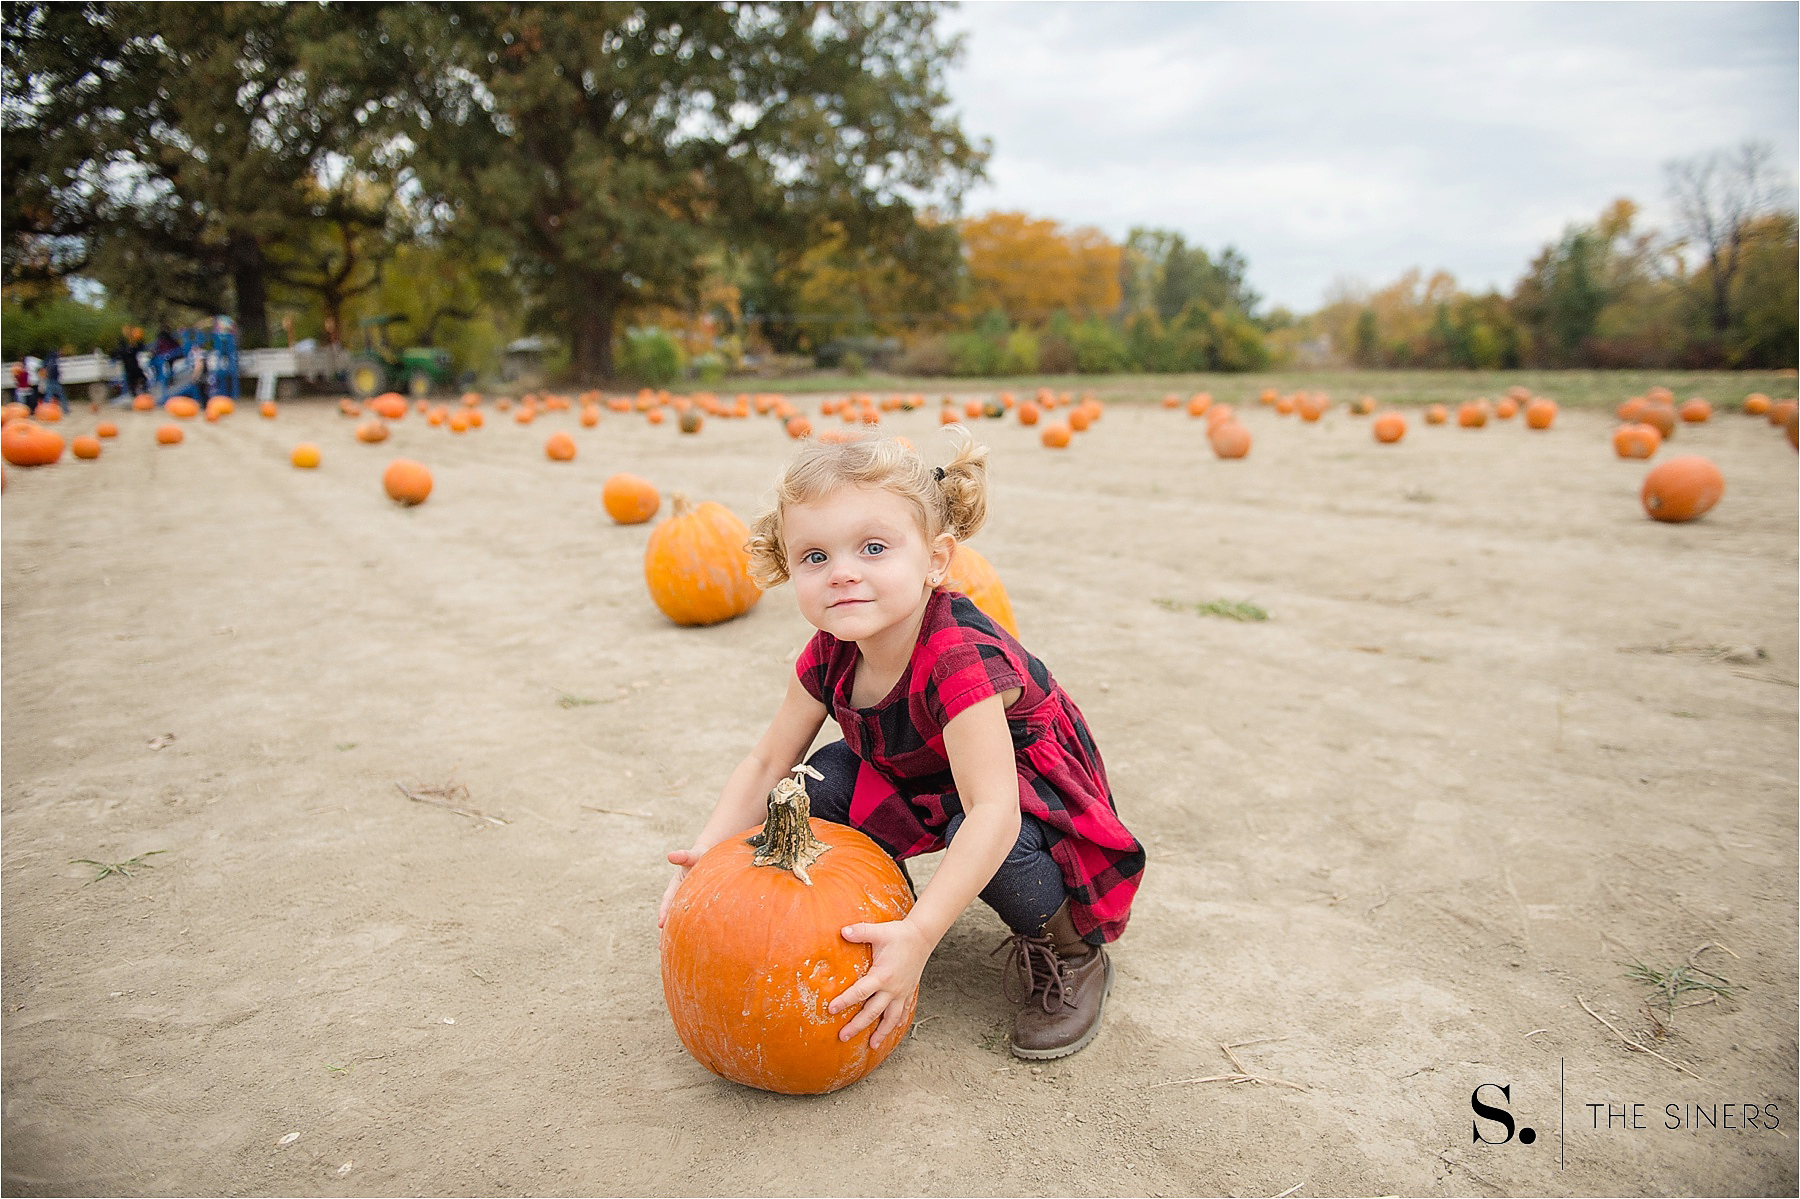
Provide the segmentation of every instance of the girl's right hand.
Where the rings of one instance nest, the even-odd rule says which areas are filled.
[[[659,929],[665,925],[674,894],[692,867],[702,855],[702,851],[695,849],[669,851],[667,858],[670,863],[681,867],[680,873],[669,883],[661,902],[657,923]]]

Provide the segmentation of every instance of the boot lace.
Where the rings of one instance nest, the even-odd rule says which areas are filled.
[[[1051,937],[1016,933],[996,947],[989,956],[1011,950],[1003,966],[1002,991],[1009,1002],[1020,1004],[1036,1001],[1046,1014],[1053,1014],[1073,999],[1072,980],[1067,977],[1064,964],[1054,951]]]

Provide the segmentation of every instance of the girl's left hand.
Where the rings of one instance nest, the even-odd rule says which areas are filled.
[[[846,940],[873,946],[873,960],[867,974],[829,1003],[827,1010],[834,1015],[860,1003],[861,1009],[840,1034],[840,1040],[848,1041],[880,1019],[870,1039],[870,1048],[876,1048],[904,1022],[912,1007],[924,965],[933,947],[919,930],[905,920],[857,924],[845,927],[841,934]]]

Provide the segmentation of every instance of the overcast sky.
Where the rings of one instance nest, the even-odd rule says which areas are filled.
[[[1672,230],[1664,172],[1666,162],[1759,139],[1771,143],[1781,176],[1792,189],[1800,134],[1800,6],[1793,3],[1050,3],[974,0],[942,15],[943,26],[968,33],[950,88],[966,133],[993,140],[988,182],[970,193],[964,211],[1020,210],[1071,225],[1094,225],[1121,241],[1135,224],[1173,229],[1212,252],[1233,244],[1248,258],[1251,285],[1271,304],[1311,312],[1339,277],[1383,287],[1410,267],[1450,270],[1466,290],[1511,289],[1538,250],[1572,222],[1592,222],[1615,197],[1633,198],[1650,224]]]

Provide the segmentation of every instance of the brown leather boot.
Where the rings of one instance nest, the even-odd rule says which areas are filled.
[[[1113,969],[1105,949],[1086,943],[1075,931],[1066,900],[1038,935],[1016,934],[994,952],[1010,948],[1012,952],[1003,969],[1003,991],[1012,1002],[1024,1004],[1016,1017],[1011,1046],[1014,1056],[1035,1060],[1060,1058],[1084,1048],[1098,1033],[1102,1008],[1112,985]]]

